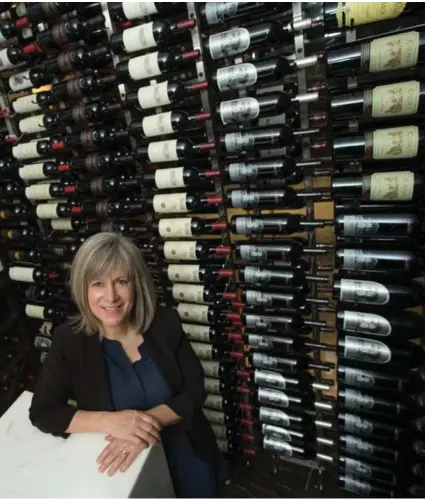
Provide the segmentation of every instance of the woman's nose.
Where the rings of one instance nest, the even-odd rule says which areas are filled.
[[[104,297],[108,302],[114,302],[117,298],[117,294],[116,289],[113,283],[110,283],[105,286],[104,291],[105,292]]]

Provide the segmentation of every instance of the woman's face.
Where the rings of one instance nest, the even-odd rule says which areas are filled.
[[[125,322],[131,311],[133,304],[133,287],[127,272],[119,268],[100,279],[92,281],[89,285],[88,294],[88,302],[91,310],[104,327],[116,327]]]

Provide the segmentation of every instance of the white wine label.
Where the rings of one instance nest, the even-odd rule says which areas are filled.
[[[349,409],[365,410],[370,410],[374,408],[375,402],[374,397],[363,393],[357,390],[347,389],[344,394],[344,403],[345,407]]]
[[[273,348],[274,344],[271,338],[270,340],[269,337],[255,334],[247,334],[247,341],[248,345],[253,346],[259,347],[268,348],[268,349]]]
[[[267,450],[271,450],[277,452],[286,456],[291,456],[293,455],[293,451],[291,446],[287,442],[268,437],[265,436],[263,442],[263,448]]]
[[[266,269],[262,269],[257,267],[251,266],[246,266],[244,270],[244,282],[249,283],[259,283],[257,282],[265,283],[269,282],[272,276],[271,270]]]
[[[130,78],[136,81],[143,79],[150,78],[161,74],[161,70],[158,64],[158,52],[155,52],[133,58],[128,61],[128,70]]]
[[[12,147],[12,154],[16,159],[20,160],[36,158],[41,156],[37,149],[38,144],[39,140],[35,140],[30,142],[16,145]]]
[[[355,433],[370,434],[374,431],[374,427],[373,423],[369,420],[360,417],[355,415],[346,413],[344,416],[344,431]],[[361,394],[362,396],[361,392],[357,392]]]
[[[383,284],[372,281],[368,281],[349,279],[341,279],[340,288],[340,300],[346,302],[361,303],[371,305],[384,305],[390,301],[390,294],[387,288]]]
[[[191,345],[197,357],[201,359],[210,360],[212,359],[213,351],[213,346],[210,344],[201,343],[197,342],[191,342]]]
[[[282,389],[286,388],[286,380],[282,374],[276,372],[272,372],[261,370],[256,369],[254,372],[254,379],[255,383],[261,386],[270,386]]]
[[[281,440],[291,442],[292,438],[291,434],[286,430],[285,429],[278,426],[266,424],[262,424],[262,432],[264,436],[272,438],[276,438]]]
[[[412,199],[414,190],[414,173],[409,171],[402,171],[396,172],[375,173],[371,175],[370,190],[370,200],[385,200],[404,201]]]
[[[259,353],[253,352],[253,363],[254,367],[264,368],[271,369],[290,369],[295,366],[297,362],[295,359],[279,357],[275,357],[263,354],[264,353]]]
[[[25,189],[25,194],[28,199],[33,200],[41,200],[52,199],[50,191],[51,184],[48,183],[44,184],[35,184]]]
[[[184,167],[175,167],[177,168],[172,168],[157,170],[155,172],[155,184],[158,189],[165,189],[185,187],[184,178]]]
[[[211,25],[221,23],[237,14],[238,8],[238,2],[206,2],[205,7],[205,12],[206,24]]]
[[[228,441],[226,440],[217,440],[216,442],[218,447],[222,453],[227,454],[229,450]]]
[[[152,137],[160,135],[172,134],[174,131],[172,124],[172,111],[169,112],[161,113],[143,118],[142,125],[143,131],[146,137]]]
[[[141,50],[157,46],[153,33],[153,23],[151,22],[124,30],[122,34],[123,36],[123,44],[125,49],[127,53],[135,52]]]
[[[164,255],[167,260],[197,260],[196,248],[197,242],[195,241],[165,241],[164,246]]]
[[[374,375],[367,372],[361,369],[358,369],[345,366],[345,371],[344,378],[345,384],[351,386],[366,387],[373,387],[376,382]]]
[[[285,408],[289,406],[289,400],[288,396],[284,393],[279,391],[266,388],[258,387],[258,398],[259,402],[265,403],[267,404],[276,405],[280,407],[285,407]]]
[[[139,104],[142,109],[148,109],[152,108],[166,105],[171,104],[172,101],[169,99],[168,92],[168,81],[163,82],[158,84],[150,85],[139,88],[138,93],[138,100]]]
[[[260,407],[259,412],[259,418],[261,422],[266,423],[272,424],[276,424],[280,426],[289,427],[290,425],[290,420],[286,413],[280,410],[269,408],[264,407]]]
[[[345,472],[352,476],[356,476],[371,477],[373,473],[370,465],[362,461],[350,458],[345,455],[344,460]]]
[[[244,98],[221,102],[219,111],[221,120],[224,125],[232,123],[237,123],[252,120],[258,117],[260,112],[260,108],[258,100],[251,97]]]
[[[252,179],[256,179],[258,175],[258,169],[256,165],[247,163],[230,163],[228,166],[228,174],[231,181],[236,182],[241,182]]]
[[[406,5],[406,2],[338,2],[336,13],[336,16],[339,28],[348,27],[348,28],[361,25],[398,17],[403,11]]]
[[[380,86],[373,89],[372,96],[372,107],[371,116],[375,118],[382,117],[388,117],[410,115],[414,114],[418,111],[420,94],[420,82],[416,81],[411,81]]]
[[[0,72],[6,70],[20,66],[26,62],[22,62],[18,64],[15,64],[11,62],[7,54],[8,48],[3,48],[5,49],[0,50]]]
[[[372,489],[370,484],[366,482],[360,481],[355,477],[344,476],[344,489],[349,492],[353,493],[362,497],[370,497]]]
[[[4,266],[1,260],[0,261],[0,273],[4,270]]]
[[[175,161],[179,159],[177,151],[177,139],[172,139],[174,140],[169,140],[149,143],[148,148],[148,157],[151,162],[164,162]]]
[[[203,369],[206,376],[211,377],[219,378],[219,375],[220,363],[216,361],[206,361],[201,359],[200,361]]]
[[[374,454],[374,449],[373,445],[359,438],[349,435],[345,435],[345,447],[347,451],[352,452],[363,455],[370,455],[370,456]]]
[[[186,265],[170,264],[167,269],[167,275],[170,281],[175,282],[201,282],[199,273],[200,267],[199,265]]]
[[[43,219],[57,219],[58,215],[57,210],[59,203],[43,203],[36,206],[36,214],[38,218]]]
[[[156,213],[184,213],[189,211],[187,207],[186,201],[187,197],[187,193],[183,192],[184,193],[168,194],[159,194],[153,196],[153,208]]]
[[[239,190],[235,190],[230,192],[230,201],[233,208],[244,208],[255,207],[259,205],[260,199],[260,195],[258,192],[254,191]]]
[[[220,393],[220,382],[218,379],[214,378],[210,378],[206,377],[205,379],[204,377],[204,387],[206,392],[211,394],[215,394],[219,395]]]
[[[202,285],[180,284],[174,284],[172,287],[172,294],[173,298],[177,301],[186,301],[196,303],[205,303],[204,297],[204,293],[205,287]]]
[[[14,111],[18,114],[24,114],[33,112],[38,111],[42,109],[37,102],[34,94],[31,94],[20,98],[12,102],[12,107]]]
[[[177,310],[182,320],[189,321],[204,323],[209,323],[208,318],[209,306],[203,305],[199,305],[188,303],[179,303],[177,306]]]
[[[225,439],[227,436],[227,428],[226,426],[212,425],[211,426],[211,427],[217,439]]]
[[[21,34],[22,32],[22,38],[26,40],[29,38],[35,37],[35,35],[31,28],[23,28]]]
[[[241,152],[245,150],[253,149],[255,144],[255,140],[253,134],[249,133],[245,131],[246,132],[240,132],[226,133],[224,139],[225,137],[225,148],[227,152]]]
[[[127,2],[122,2],[122,5],[124,16],[129,20],[141,18],[149,16],[149,15],[159,13],[156,7],[155,2],[129,2],[125,1]]]
[[[343,232],[344,236],[366,236],[377,233],[379,229],[379,223],[372,221],[370,217],[361,215],[344,215],[340,218],[342,218],[343,228]]]
[[[267,252],[263,249],[256,247],[258,246],[251,245],[241,244],[239,249],[241,257],[241,259],[249,261],[259,261],[263,260],[267,258]],[[238,226],[238,220],[237,223]]]
[[[205,409],[204,407],[203,412],[206,418],[210,423],[215,424],[225,424],[225,415],[223,412],[210,410],[211,409]]]
[[[231,30],[212,35],[209,38],[209,51],[212,59],[214,60],[231,56],[245,52],[250,47],[250,32],[245,28],[236,28]]]
[[[12,92],[16,92],[24,90],[33,87],[32,83],[30,79],[30,69],[25,71],[14,75],[9,78],[9,87]]]
[[[29,317],[45,320],[44,312],[45,308],[44,306],[33,305],[27,304],[25,308],[25,314]]]
[[[415,66],[417,64],[419,51],[419,31],[411,31],[402,34],[376,39],[370,43],[370,48],[369,71],[373,72],[388,71]]]
[[[192,218],[188,217],[188,218],[165,219],[161,219],[158,225],[158,229],[160,236],[164,238],[177,237],[189,237],[193,236],[191,228]]]
[[[205,400],[204,405],[206,407],[217,410],[222,411],[223,407],[223,397],[219,395],[208,394]]]
[[[10,267],[9,270],[9,276],[11,280],[23,282],[27,282],[31,283],[35,282],[33,276],[35,268],[33,267]]]
[[[30,117],[23,119],[19,121],[19,130],[23,133],[38,133],[46,130],[46,127],[44,125],[44,115],[38,115],[36,116]]]
[[[343,250],[343,268],[346,270],[372,269],[376,267],[376,259],[372,258],[367,252],[363,252],[363,250],[351,249]]]
[[[419,137],[419,130],[417,126],[406,126],[402,127],[375,130],[372,134],[372,145],[373,151],[372,156],[374,160],[389,160],[415,157],[418,153]]]
[[[262,292],[261,291],[251,290],[247,290],[246,293],[245,297],[246,303],[250,305],[254,305],[269,306],[273,304],[273,298],[271,294]]]
[[[35,163],[33,164],[26,165],[18,169],[20,178],[24,180],[35,180],[44,179],[48,177],[44,174],[44,163]]]
[[[73,231],[72,222],[72,221],[73,220],[64,218],[65,219],[60,219],[52,220],[51,222],[51,226],[53,230]]]
[[[217,69],[216,76],[217,86],[221,92],[237,89],[241,89],[249,87],[253,85],[257,82],[258,76],[257,68],[251,63],[244,63]]]
[[[348,359],[357,360],[370,363],[385,364],[390,362],[392,356],[390,348],[385,344],[377,340],[358,338],[351,336],[346,336],[344,340],[344,357]]]
[[[261,234],[263,230],[264,225],[262,220],[257,218],[256,220],[251,217],[236,217],[236,234]]]
[[[194,324],[182,323],[182,328],[189,340],[193,340],[203,342],[207,342],[207,343],[211,342],[210,337],[210,327],[208,326],[198,325]]]
[[[392,329],[390,322],[386,318],[379,315],[368,313],[364,313],[353,311],[343,311],[343,331],[358,334],[364,334],[374,336],[387,336],[391,335]]]

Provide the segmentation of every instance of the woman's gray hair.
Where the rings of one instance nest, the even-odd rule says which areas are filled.
[[[134,290],[133,303],[129,319],[129,326],[143,332],[147,330],[153,321],[156,309],[156,295],[154,285],[146,263],[140,251],[131,240],[120,234],[109,232],[95,234],[86,240],[78,250],[73,260],[70,273],[70,285],[72,296],[78,308],[80,314],[73,318],[73,324],[77,331],[92,335],[98,333],[102,336],[100,322],[92,312],[88,302],[88,291],[90,283],[109,274],[117,268],[121,268],[127,272]]]

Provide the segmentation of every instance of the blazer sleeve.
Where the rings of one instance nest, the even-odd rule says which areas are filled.
[[[61,436],[65,438],[69,435],[64,432],[68,427],[77,410],[76,408],[68,405],[67,401],[72,396],[71,373],[72,365],[71,361],[72,345],[70,345],[72,339],[73,333],[69,325],[63,324],[57,328],[54,333],[51,347],[42,368],[38,378],[35,391],[29,411],[29,417],[33,425],[45,433],[50,433],[56,436]]]
[[[176,343],[174,352],[182,377],[183,384],[182,391],[168,402],[167,406],[174,411],[177,415],[181,417],[180,425],[184,431],[190,430],[192,426],[192,421],[194,414],[202,408],[206,395],[204,384],[204,371],[200,362],[189,342],[186,335],[182,329],[180,318],[176,311],[172,309],[173,317],[173,326],[168,329],[175,339]]]

